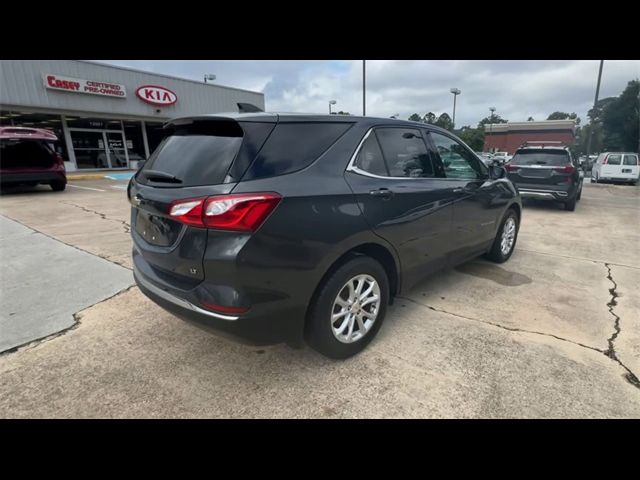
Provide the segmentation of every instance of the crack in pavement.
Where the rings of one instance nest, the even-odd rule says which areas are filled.
[[[109,262],[130,270],[132,270],[132,268],[123,263],[111,259],[103,255],[86,250],[81,248],[77,246],[63,241],[58,238],[48,234],[24,223],[5,214],[1,214],[6,218],[15,222],[33,231],[31,233],[38,233],[43,235],[46,237],[68,246],[83,252],[97,257]]]
[[[116,222],[122,224],[124,229],[124,233],[130,233],[130,226],[128,222],[106,216],[106,214],[90,209],[86,208],[86,207],[69,202],[62,201],[61,203],[76,207],[88,213],[91,213],[100,216],[103,220],[107,220]]]
[[[640,380],[618,357],[616,353],[614,344],[615,340],[621,332],[620,321],[620,317],[614,312],[614,308],[617,304],[618,293],[617,292],[617,284],[612,276],[611,265],[605,262],[605,266],[607,269],[607,279],[614,285],[609,291],[611,298],[607,305],[609,312],[614,318],[614,331],[607,341],[609,346],[607,350],[602,352],[608,357],[615,361],[627,371],[625,377],[628,382],[640,389]]]
[[[432,306],[410,298],[402,296],[397,296],[398,299],[405,300],[430,309],[430,310],[451,315],[457,317],[486,324],[509,331],[514,332],[529,333],[549,337],[604,354],[609,358],[615,361],[628,372],[624,377],[630,384],[640,389],[640,382],[633,372],[618,359],[614,352],[612,357],[608,352],[610,351],[587,345],[565,338],[553,334],[542,332],[523,329],[515,327],[510,327],[489,321],[457,314],[446,310],[437,308]],[[619,330],[611,337],[615,338],[619,332]],[[610,340],[610,350],[612,347],[611,338]]]
[[[19,350],[26,351],[36,347],[41,344],[47,342],[63,335],[79,327],[82,316],[81,313],[90,308],[107,301],[119,295],[127,292],[138,285],[132,284],[107,297],[92,304],[75,313],[72,314],[74,321],[72,325],[59,331],[35,340],[31,340],[20,345],[11,348],[0,353],[0,357],[9,354],[17,352]]]
[[[517,249],[520,251],[542,255],[552,256],[557,257],[570,259],[575,260],[581,260],[603,265],[612,265],[617,266],[634,269],[640,269],[640,267],[630,265],[620,264],[591,259],[583,257],[579,257],[559,254],[547,252],[542,252],[520,248]]]

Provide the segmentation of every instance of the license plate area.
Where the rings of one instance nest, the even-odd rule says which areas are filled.
[[[622,172],[623,173],[630,173],[633,171],[630,169],[624,169],[623,167]]]
[[[142,210],[137,209],[135,225],[135,230],[148,244],[161,247],[168,247],[174,245],[180,234],[182,227],[181,223],[160,216],[151,214]]]

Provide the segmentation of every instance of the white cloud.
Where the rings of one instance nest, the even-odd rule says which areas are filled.
[[[367,115],[387,117],[399,112],[403,119],[415,112],[422,114],[431,111],[437,114],[444,112],[451,114],[453,99],[448,90],[452,87],[461,88],[462,94],[457,98],[456,125],[475,125],[482,118],[488,115],[490,106],[495,106],[497,114],[512,121],[524,121],[531,115],[537,120],[544,119],[554,111],[576,112],[585,122],[587,112],[593,103],[599,62],[595,60],[544,61],[540,60],[452,60],[410,61],[376,60],[367,62]],[[138,61],[126,60],[105,62],[200,80],[204,73],[215,73],[220,84],[265,92],[267,110],[328,113],[328,100],[337,100],[336,109],[362,114],[362,61],[264,61],[260,60],[218,61]],[[612,61],[606,60],[604,66],[600,98],[619,95],[629,80],[640,77],[640,61]]]

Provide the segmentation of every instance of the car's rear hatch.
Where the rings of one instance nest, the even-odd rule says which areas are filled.
[[[167,135],[143,167],[130,182],[128,190],[129,199],[132,204],[131,219],[132,234],[135,246],[134,259],[140,254],[145,262],[137,262],[136,267],[148,270],[143,272],[176,288],[187,290],[201,282],[204,277],[202,264],[207,242],[208,229],[183,223],[172,218],[169,214],[172,205],[190,199],[230,193],[275,125],[275,119],[267,118],[262,121],[238,121],[230,117],[218,117],[212,116],[177,120],[167,126]]]
[[[571,163],[570,158],[566,150],[558,149],[545,149],[527,149],[517,151],[511,161],[506,165],[509,179],[516,184],[536,185],[547,186],[566,186],[575,170],[575,168]]]
[[[15,138],[2,138],[0,141],[0,170],[7,172],[23,171],[23,172],[47,170],[51,169],[59,163],[58,158],[52,143],[43,140]]]

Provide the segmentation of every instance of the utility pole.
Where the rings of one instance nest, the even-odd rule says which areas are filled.
[[[587,142],[586,155],[587,159],[586,162],[589,162],[589,158],[591,147],[592,136],[594,127],[596,122],[593,118],[591,122]],[[595,111],[598,100],[602,73],[604,60],[601,60],[600,63],[597,85],[594,102],[594,106],[593,107]]]
[[[366,60],[362,60],[362,76],[363,88],[362,86],[363,92],[362,90],[363,98],[363,107],[362,105],[363,116],[366,116]]]

